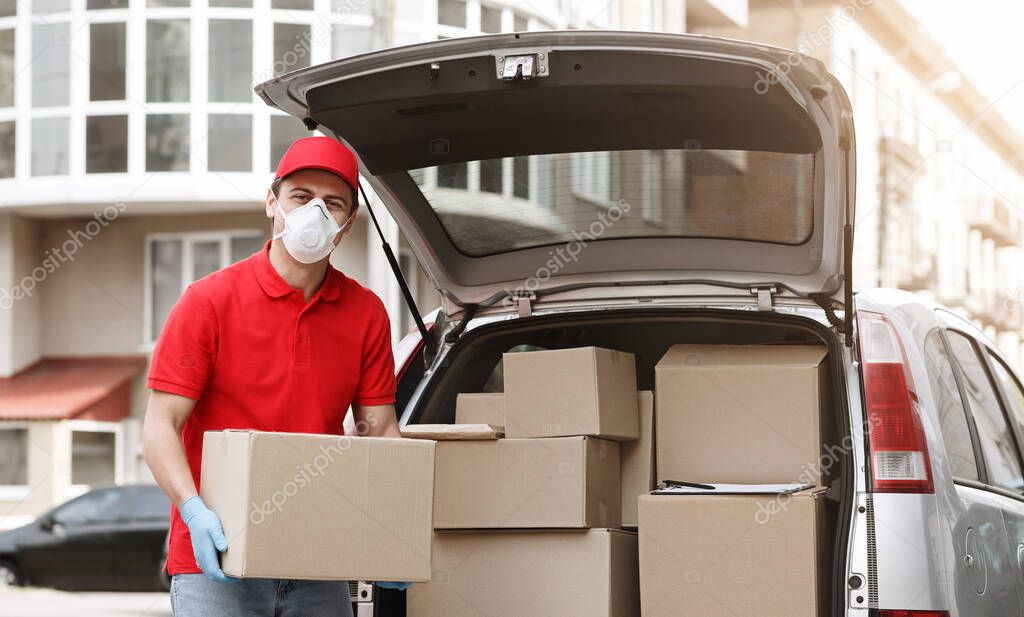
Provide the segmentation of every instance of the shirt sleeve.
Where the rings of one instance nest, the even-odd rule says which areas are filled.
[[[367,332],[363,345],[361,371],[357,390],[352,404],[365,405],[386,405],[395,403],[396,384],[394,360],[391,343],[391,330],[389,317],[380,299],[373,296],[373,313],[368,323]]]
[[[147,382],[147,388],[179,395],[192,399],[198,399],[203,392],[211,373],[215,358],[218,334],[218,325],[215,312],[210,301],[190,285],[170,312],[155,346],[150,365]]]

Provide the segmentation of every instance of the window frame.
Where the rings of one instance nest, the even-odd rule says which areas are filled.
[[[968,416],[975,448],[975,455],[979,465],[979,475],[982,485],[988,490],[992,490],[1001,494],[1010,494],[1024,500],[1024,487],[1017,491],[991,483],[988,470],[989,465],[980,442],[980,437],[977,432],[975,413],[963,384],[963,369],[958,359],[951,352],[947,334],[951,332],[964,337],[971,347],[983,369],[990,386],[995,394],[1003,419],[1010,432],[1018,465],[1024,477],[1024,459],[1021,452],[1021,440],[1014,425],[1008,417],[1003,393],[995,378],[987,357],[981,352],[989,346],[966,330],[953,326],[940,327],[947,354],[954,367],[954,374],[964,407]],[[975,483],[958,480],[959,482],[970,485]]]
[[[90,490],[92,486],[85,484],[71,484],[74,470],[73,433],[77,432],[90,433],[108,433],[114,435],[114,485],[121,485],[125,479],[125,449],[124,426],[119,422],[94,421],[86,420],[70,420],[68,424],[68,434],[70,458],[68,472],[69,492],[73,495],[82,495]]]
[[[951,369],[966,422],[975,462],[978,480],[952,475],[952,465],[951,474],[955,482],[989,485],[988,478],[988,466],[983,454],[975,420],[971,411],[959,367],[951,350],[951,346],[946,333],[947,328],[938,327],[924,337],[922,348],[926,356],[928,339],[933,333],[937,335]],[[941,425],[938,432],[942,434]],[[945,445],[945,436],[943,436]]]
[[[20,484],[0,484],[0,501],[20,501],[26,499],[32,491],[32,483],[30,463],[29,461],[32,442],[31,433],[31,423],[24,421],[13,421],[9,422],[5,422],[2,428],[4,430],[26,430],[26,483],[22,485]]]
[[[1009,394],[1005,389],[1001,381],[996,375],[993,364],[998,361],[1019,389],[1024,392],[1021,380],[1002,356],[993,346],[981,341],[976,341],[982,353],[981,355],[989,378],[997,395],[1003,414],[1017,447],[1018,459],[1022,461],[1022,469],[1024,469],[1024,437],[1021,433],[1020,426],[1024,424],[1024,417],[1020,418],[1020,422],[1015,421],[1012,406],[1009,400]]]
[[[144,315],[142,327],[142,343],[140,351],[144,353],[151,353],[157,340],[151,336],[153,303],[152,246],[155,241],[177,240],[182,242],[182,288],[179,295],[194,281],[192,277],[193,268],[192,245],[197,242],[216,240],[221,243],[221,264],[220,269],[232,264],[230,253],[230,241],[235,238],[265,238],[264,232],[256,228],[234,228],[222,230],[189,232],[163,232],[147,234],[144,240]]]

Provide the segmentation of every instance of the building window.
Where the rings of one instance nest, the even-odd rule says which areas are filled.
[[[252,7],[252,0],[209,0],[209,6],[214,7],[227,7],[250,8]]]
[[[15,29],[8,29],[6,30],[0,30],[0,107],[10,107],[14,106],[15,74],[14,62],[15,36]]]
[[[527,31],[528,29],[528,17],[519,13],[514,13],[513,20],[514,27],[514,31],[518,32]]]
[[[479,161],[480,167],[480,191],[485,192],[503,194],[503,166],[504,159],[487,159]]]
[[[31,69],[32,73],[32,107],[62,106],[69,105],[70,72],[70,24],[66,22],[37,24],[33,26],[32,55]]]
[[[481,6],[481,24],[480,28],[482,32],[489,33],[500,33],[502,30],[502,12],[500,8],[485,6]]]
[[[189,0],[147,0],[147,7],[186,7],[190,6]]]
[[[664,152],[660,150],[644,150],[642,154],[643,158],[642,169],[643,178],[642,185],[642,211],[644,219],[659,224],[662,220],[662,179],[664,175]]]
[[[301,24],[274,23],[274,59],[273,68],[275,76],[291,71],[310,66],[310,51],[311,47],[310,26]]]
[[[467,22],[467,5],[465,0],[438,0],[438,24],[447,26],[451,26],[461,28],[466,28]]]
[[[271,8],[275,9],[294,10],[313,10],[314,6],[313,0],[271,0]]]
[[[571,168],[572,172],[571,189],[575,195],[602,205],[609,204],[613,199],[613,156],[611,152],[572,152],[571,157]]]
[[[417,298],[418,286],[418,266],[416,261],[412,254],[403,250],[399,254],[398,259],[400,271],[405,279],[413,298]],[[402,336],[410,332],[416,327],[415,320],[411,311],[407,305],[403,301],[399,322],[399,331]]]
[[[86,118],[86,173],[110,173],[127,171],[127,143],[128,119],[126,115],[111,115],[107,116],[90,116]]]
[[[242,114],[210,114],[208,120],[208,147],[207,156],[209,171],[222,172],[246,172],[252,170],[252,116]]]
[[[146,116],[146,171],[189,171],[189,162],[188,142],[189,136],[189,114],[157,114]]]
[[[11,487],[23,487],[28,485],[28,451],[29,437],[27,428],[0,428],[0,489]]]
[[[115,431],[71,430],[71,481],[72,485],[87,487],[112,484],[117,481],[116,464],[116,458],[118,435]]]
[[[0,0],[0,17],[5,17],[12,16],[16,15],[17,0]]]
[[[468,165],[464,162],[459,163],[458,163],[437,166],[437,186],[443,188],[468,189]]]
[[[10,121],[0,122],[0,178],[12,178],[15,174],[15,121]]]
[[[529,199],[530,191],[529,157],[525,156],[513,157],[513,183],[512,190],[513,196],[524,199]]]
[[[193,282],[230,264],[250,256],[261,249],[265,239],[257,229],[237,232],[208,232],[193,234],[161,234],[147,238],[146,262],[148,327],[145,336],[149,343],[155,342],[170,311],[186,287]]]
[[[128,8],[129,4],[129,0],[87,0],[87,9],[90,10],[117,9]]]
[[[252,22],[248,20],[210,20],[209,25],[209,67],[208,84],[209,100],[217,102],[241,102],[250,101],[252,97],[250,80],[252,75],[252,51],[253,47]]]
[[[31,176],[64,175],[68,174],[69,142],[69,121],[66,116],[56,118],[37,118],[32,120],[31,129],[32,144],[31,157]]]
[[[189,80],[190,36],[188,19],[151,20],[147,23],[146,72],[147,102],[184,102],[189,100]]]
[[[295,140],[312,135],[301,122],[290,116],[278,115],[270,116],[271,129],[270,168],[275,169],[287,149]]]
[[[126,23],[100,23],[90,25],[90,101],[111,100],[125,100],[125,77]]]
[[[332,29],[332,58],[338,59],[367,52],[373,50],[373,39],[372,28],[368,25],[363,26],[343,24],[333,24]]]

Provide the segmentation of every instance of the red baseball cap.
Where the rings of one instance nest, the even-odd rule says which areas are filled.
[[[280,179],[298,170],[313,168],[331,172],[339,176],[355,190],[358,185],[358,172],[356,159],[352,151],[338,141],[326,136],[313,136],[298,139],[293,142],[282,157],[276,170],[275,179]]]

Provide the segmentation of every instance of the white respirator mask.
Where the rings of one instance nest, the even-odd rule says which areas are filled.
[[[284,219],[284,230],[274,235],[273,239],[283,238],[283,244],[290,255],[299,262],[307,264],[315,263],[329,256],[335,247],[334,242],[337,235],[346,228],[354,215],[354,211],[340,227],[329,213],[323,199],[315,198],[287,213],[286,214],[275,199],[275,206]]]

